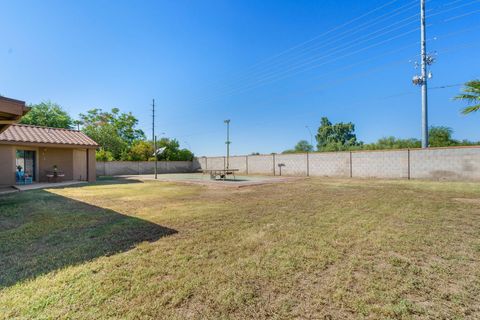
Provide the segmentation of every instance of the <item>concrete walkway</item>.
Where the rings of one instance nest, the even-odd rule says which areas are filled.
[[[23,191],[39,189],[53,188],[58,187],[62,187],[80,184],[86,184],[86,182],[84,181],[64,181],[66,182],[50,183],[36,183],[25,185],[16,185],[13,187],[19,190],[19,191]]]
[[[8,194],[16,192],[20,191],[12,187],[0,187],[0,195]]]

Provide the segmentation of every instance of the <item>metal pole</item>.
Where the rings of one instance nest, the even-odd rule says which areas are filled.
[[[227,171],[229,168],[229,155],[230,153],[229,148],[231,141],[230,143],[229,132],[229,128],[230,120],[226,120],[223,122],[227,124],[227,138],[226,142],[227,148],[226,167]]]
[[[154,146],[155,167],[154,171],[155,177],[156,180],[157,178],[157,153],[156,155],[157,148],[155,132],[155,99],[152,99],[152,138]]]
[[[313,135],[311,130],[309,126],[308,125],[304,126],[308,129],[310,136],[310,144],[313,148]]]
[[[157,138],[155,135],[154,140],[154,146],[155,162],[155,167],[154,171],[155,175],[155,179],[157,179],[158,171],[158,160],[156,152],[157,148]]]
[[[427,64],[426,41],[426,28],[425,5],[426,0],[421,0],[421,76],[423,81],[421,90],[422,94],[422,148],[428,148],[429,144],[428,127],[428,106],[427,83]]]

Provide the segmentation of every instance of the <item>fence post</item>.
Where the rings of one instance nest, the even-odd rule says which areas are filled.
[[[307,178],[309,175],[309,152],[306,152],[306,161],[307,165],[306,172]]]
[[[350,168],[350,178],[354,177],[353,176],[353,172],[352,157],[352,151],[348,152],[350,153],[350,162],[349,160],[350,164],[349,162]]]
[[[224,161],[224,171],[226,168],[226,157],[225,156],[223,157]]]
[[[273,162],[273,175],[275,176],[276,175],[275,170],[275,153],[272,154]]]
[[[205,170],[208,170],[208,157],[205,156],[204,159],[205,157]]]
[[[245,156],[246,160],[246,175],[248,175],[248,155]]]
[[[407,170],[408,174],[408,180],[412,179],[411,178],[411,174],[410,161],[410,148],[408,148],[407,153],[407,160],[408,172]]]

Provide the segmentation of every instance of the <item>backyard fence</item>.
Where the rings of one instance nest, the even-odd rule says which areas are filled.
[[[452,147],[446,148],[412,149],[344,152],[320,153],[286,154],[256,155],[246,156],[233,156],[229,158],[230,169],[238,169],[244,174],[304,176],[356,177],[361,178],[425,179],[444,180],[480,180],[480,147]],[[224,169],[226,165],[226,157],[199,157],[193,163],[192,170],[205,169]]]
[[[96,167],[98,177],[99,176],[133,175],[153,174],[155,170],[155,161],[120,161],[102,162],[98,161]],[[191,161],[157,161],[157,167],[158,173],[183,173],[192,172],[199,168]]]

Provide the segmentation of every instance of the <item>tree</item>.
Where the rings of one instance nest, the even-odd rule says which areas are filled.
[[[460,143],[452,138],[452,135],[453,131],[451,128],[443,126],[433,126],[429,128],[429,146],[434,147],[441,147],[458,145]]]
[[[454,99],[458,100],[465,101],[473,105],[467,107],[462,110],[462,114],[467,114],[478,111],[480,110],[480,80],[474,80],[466,83],[462,94],[458,95]]]
[[[194,158],[194,154],[190,150],[186,149],[180,149],[180,146],[178,140],[174,139],[163,138],[157,142],[157,147],[160,148],[164,147],[165,148],[163,152],[157,156],[157,160],[178,161],[192,161]]]
[[[142,130],[136,128],[138,121],[131,113],[120,113],[119,108],[113,108],[111,112],[105,112],[101,109],[93,109],[84,114],[79,115],[83,126],[82,131],[95,141],[106,151],[110,152],[113,156],[115,160],[128,157],[128,151],[136,141],[145,139],[145,135]]]
[[[117,131],[115,127],[108,123],[96,126],[92,125],[85,126],[82,130],[84,133],[98,143],[103,150],[113,156],[113,160],[119,160],[127,148],[126,142],[119,136]]]
[[[291,153],[301,153],[312,152],[314,148],[313,147],[309,142],[305,140],[301,140],[295,145],[294,149],[290,150],[287,150],[283,152],[284,154]]]
[[[357,140],[355,133],[355,127],[353,123],[342,123],[332,124],[326,116],[321,119],[321,124],[318,130],[316,137],[317,143],[317,147],[319,151],[337,151],[348,150],[353,147],[361,145]]]
[[[420,140],[412,138],[406,139],[396,138],[391,136],[389,137],[385,137],[380,139],[375,143],[367,144],[363,145],[362,149],[367,150],[374,150],[393,149],[416,148],[422,147]]]
[[[96,152],[96,160],[99,161],[114,161],[112,153],[108,151],[106,151],[102,148]]]
[[[41,126],[59,128],[71,129],[73,124],[73,120],[67,112],[59,105],[55,103],[49,101],[45,101],[38,104],[32,104],[28,106],[32,109],[22,118],[20,123],[25,124]]]
[[[126,157],[123,158],[123,160],[132,161],[147,161],[154,157],[153,155],[154,151],[154,149],[153,145],[150,141],[140,140],[135,142],[131,148],[126,152]]]
[[[79,114],[84,127],[95,126],[99,126],[108,124],[113,126],[122,140],[130,147],[135,141],[145,139],[145,135],[143,131],[135,127],[138,125],[138,119],[131,113],[120,113],[119,108],[113,108],[111,112],[106,112],[99,108],[90,110],[85,114]]]

